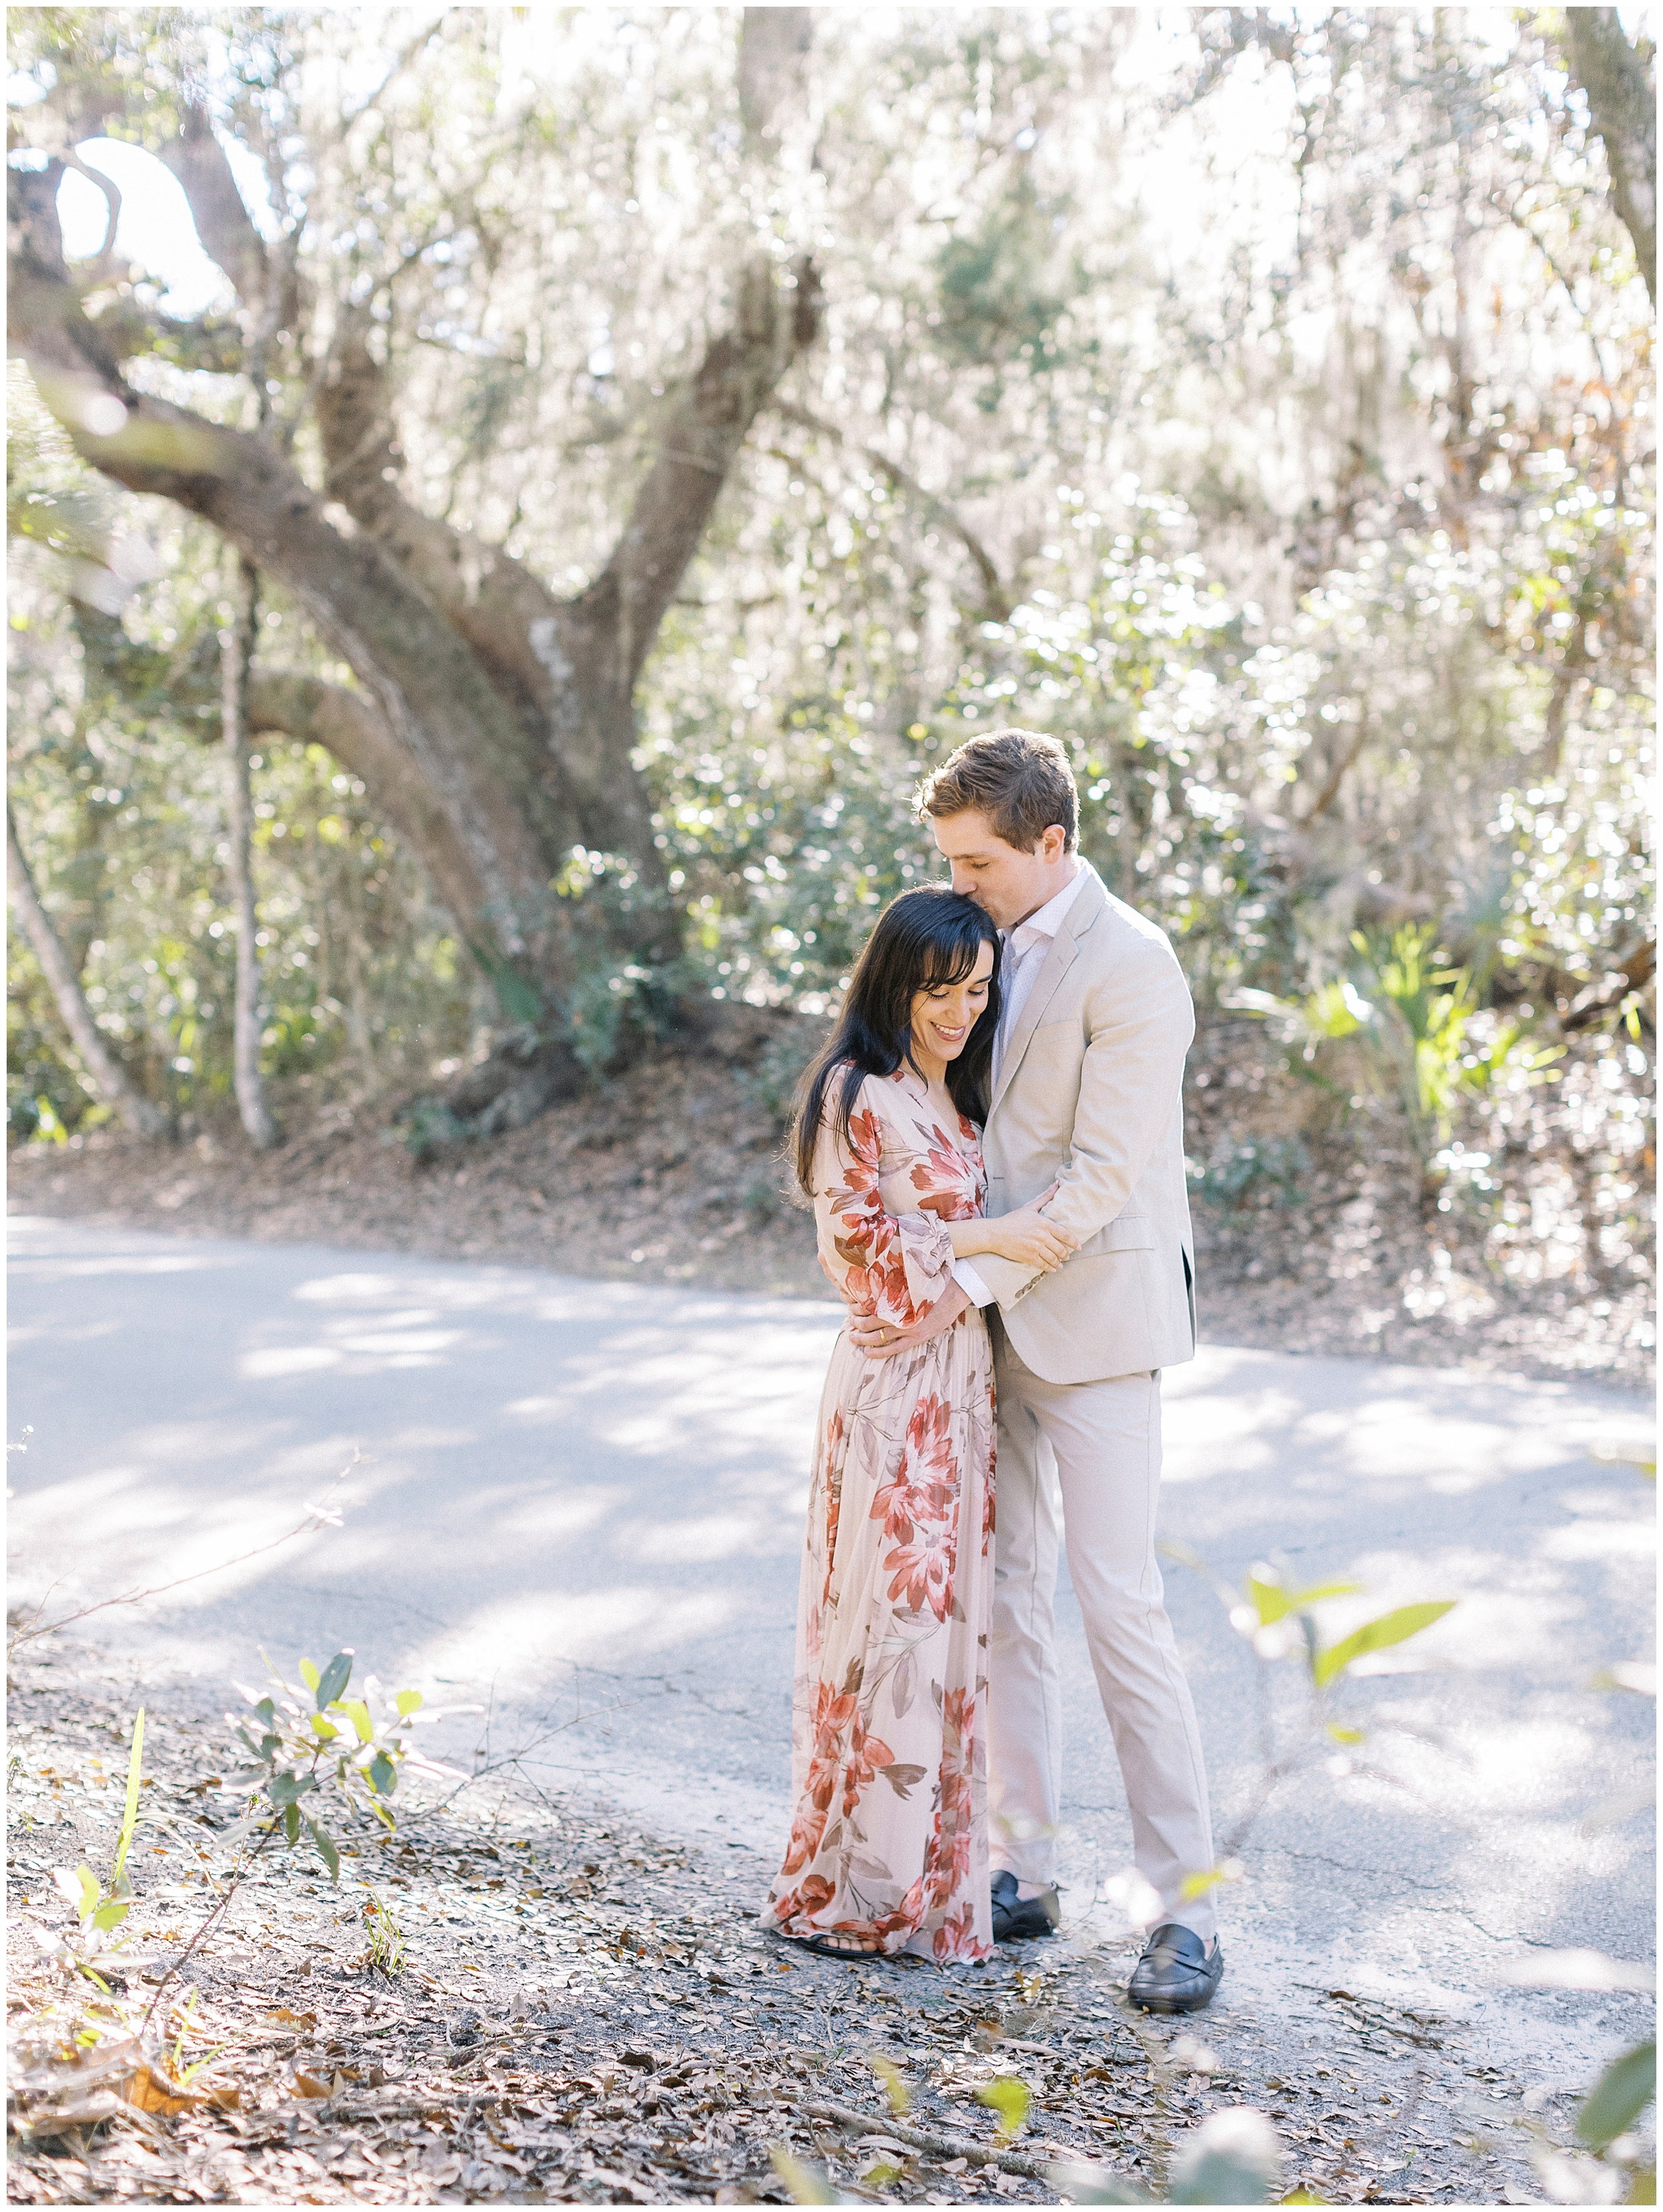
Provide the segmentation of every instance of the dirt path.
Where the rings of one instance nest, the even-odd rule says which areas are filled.
[[[780,1146],[796,1061],[753,1041],[747,1057],[655,1060],[523,1129],[413,1163],[392,1109],[317,1108],[298,1094],[282,1104],[289,1139],[277,1152],[252,1155],[234,1123],[174,1147],[139,1145],[107,1128],[62,1146],[36,1142],[10,1153],[11,1208],[115,1225],[505,1262],[608,1277],[824,1297],[809,1220],[793,1199]],[[1200,1174],[1194,1194],[1203,1335],[1214,1344],[1648,1385],[1654,1376],[1655,1337],[1648,1283],[1630,1274],[1592,1288],[1570,1274],[1531,1281],[1487,1260],[1482,1225],[1459,1214],[1422,1216],[1415,1164],[1378,1147],[1361,1155],[1345,1140],[1276,1136],[1286,1110],[1251,1024],[1204,1032],[1192,1062],[1185,1139]]]

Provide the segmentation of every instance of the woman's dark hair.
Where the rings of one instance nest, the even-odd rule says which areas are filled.
[[[994,958],[986,1008],[970,1032],[963,1051],[947,1067],[946,1085],[958,1110],[979,1122],[985,1119],[989,1073],[999,1012],[999,937],[989,915],[971,900],[944,887],[918,887],[899,894],[880,916],[855,965],[835,1032],[801,1079],[791,1146],[799,1183],[811,1198],[815,1152],[837,1073],[844,1072],[833,1112],[838,1135],[846,1143],[855,1099],[866,1076],[891,1077],[911,1056],[913,998],[921,990],[959,983],[972,974],[983,945],[992,946]]]

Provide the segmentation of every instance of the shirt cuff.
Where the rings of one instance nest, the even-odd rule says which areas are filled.
[[[977,1307],[984,1308],[995,1303],[993,1293],[989,1290],[978,1273],[967,1260],[955,1260],[952,1271],[953,1279]]]

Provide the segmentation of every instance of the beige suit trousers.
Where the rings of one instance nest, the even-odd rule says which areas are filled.
[[[1054,1598],[1062,1538],[1103,1705],[1112,1734],[1130,1815],[1136,1868],[1162,1899],[1163,1913],[1210,1942],[1215,1927],[1211,1893],[1185,1903],[1179,1897],[1185,1877],[1214,1865],[1206,1778],[1193,1705],[1178,1657],[1153,1545],[1160,1468],[1160,1375],[1144,1372],[1078,1383],[1046,1382],[1025,1364],[998,1319],[992,1322],[997,1410],[996,1577],[990,1651],[990,1802],[992,1864],[1033,1884],[1052,1881],[1061,1812],[1061,1694],[1054,1635]]]

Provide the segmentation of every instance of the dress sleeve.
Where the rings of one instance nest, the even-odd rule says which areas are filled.
[[[838,1096],[835,1082],[827,1099],[828,1125],[822,1127],[816,1153],[814,1206],[820,1263],[834,1285],[856,1312],[906,1328],[924,1318],[953,1283],[953,1251],[947,1225],[932,1212],[895,1213],[886,1211],[880,1188],[881,1125],[864,1085],[851,1115],[849,1139],[844,1143],[829,1126]]]

